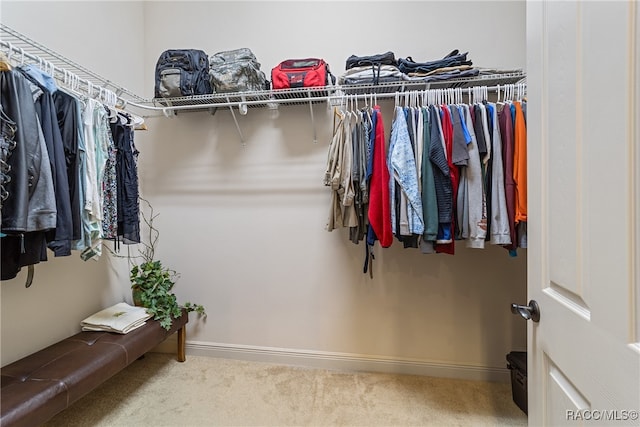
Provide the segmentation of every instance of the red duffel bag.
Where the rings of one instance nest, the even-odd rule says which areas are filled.
[[[316,58],[307,58],[303,59],[291,59],[283,61],[271,70],[271,81],[272,89],[282,89],[325,86],[331,84],[335,84],[335,76],[332,75],[329,69],[329,65],[322,59]]]

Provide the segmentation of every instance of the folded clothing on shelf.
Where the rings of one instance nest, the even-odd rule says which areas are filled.
[[[415,73],[428,73],[441,68],[463,66],[469,66],[473,65],[472,61],[467,59],[468,52],[461,53],[456,49],[451,52],[442,59],[425,62],[415,62],[412,57],[402,58],[398,58],[398,67],[400,71],[406,74]]]
[[[339,84],[344,85],[373,84],[377,85],[378,84],[401,81],[407,79],[405,75],[395,66],[391,65],[382,65],[370,66],[359,66],[348,69],[339,79]]]
[[[473,65],[472,61],[467,58],[468,52],[460,53],[457,49],[452,51],[442,59],[424,62],[417,62],[410,57],[396,59],[394,53],[390,51],[376,55],[364,56],[351,55],[346,62],[346,73],[340,77],[339,83],[347,85],[364,84],[378,84],[401,81],[417,81],[422,82],[439,81],[457,78],[478,76],[479,72]]]

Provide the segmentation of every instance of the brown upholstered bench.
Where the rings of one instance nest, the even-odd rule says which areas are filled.
[[[0,408],[1,412],[0,423],[1,427],[18,426],[38,426],[44,423],[91,391],[165,340],[171,333],[178,332],[178,342],[177,359],[181,362],[185,360],[186,323],[189,315],[184,311],[180,319],[174,319],[172,327],[169,331],[163,329],[157,321],[150,320],[143,326],[124,335],[106,332],[81,332],[6,366],[1,368]]]

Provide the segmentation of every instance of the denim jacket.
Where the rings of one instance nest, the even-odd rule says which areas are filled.
[[[409,231],[413,234],[423,235],[424,229],[424,223],[422,213],[422,204],[421,195],[419,189],[416,165],[414,153],[410,140],[404,110],[400,107],[396,105],[395,112],[395,119],[392,125],[392,129],[388,157],[388,163],[390,167],[391,175],[389,183],[391,206],[391,215],[393,232],[396,233],[396,222],[394,204],[395,197],[399,197],[395,192],[395,182],[397,182],[407,198],[407,206],[409,225]]]

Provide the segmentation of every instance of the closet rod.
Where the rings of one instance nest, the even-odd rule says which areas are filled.
[[[461,88],[448,88],[426,89],[409,89],[401,91],[382,93],[371,92],[367,93],[349,94],[331,95],[325,98],[330,102],[337,100],[360,99],[366,99],[375,98],[379,99],[394,98],[398,96],[402,97],[406,94],[415,93],[441,93],[446,96],[449,93],[461,92],[463,97],[474,95],[474,89],[480,89],[492,93],[500,91],[502,94],[505,89],[512,88],[515,92],[519,86],[522,92],[526,91],[526,83],[513,83],[515,84],[510,84],[490,86],[476,86]]]

